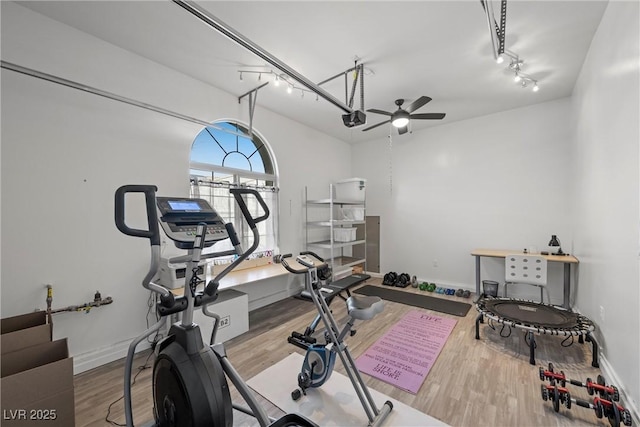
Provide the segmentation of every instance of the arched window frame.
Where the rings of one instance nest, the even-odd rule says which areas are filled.
[[[192,144],[190,156],[190,170],[191,196],[206,199],[226,221],[232,222],[244,249],[252,244],[253,236],[227,189],[234,187],[242,187],[255,189],[262,195],[270,211],[269,218],[258,225],[261,243],[252,257],[270,256],[278,251],[278,215],[279,209],[277,164],[271,148],[264,137],[253,128],[253,138],[248,139],[248,126],[243,122],[233,119],[221,119],[215,121],[199,133]],[[224,152],[223,161],[233,150],[226,148],[214,137],[221,132],[227,135],[235,135],[237,141],[235,153],[243,155],[247,158],[249,168],[245,169],[225,166],[219,163],[194,161],[194,146],[200,135],[207,136],[204,132],[211,136],[212,150],[220,150]],[[251,212],[256,216],[262,213],[253,197],[249,196],[245,199]],[[225,245],[231,248],[230,241],[215,245],[215,251],[223,250]],[[266,172],[251,170],[255,164]],[[259,165],[253,158],[257,153],[260,157]],[[227,129],[229,124],[236,127],[237,131]],[[243,138],[244,145],[239,143],[238,138]],[[247,150],[249,140],[253,147]],[[222,153],[217,153],[219,158]]]

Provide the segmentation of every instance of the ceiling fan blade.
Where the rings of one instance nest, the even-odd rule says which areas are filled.
[[[399,135],[402,135],[408,132],[408,128],[409,127],[406,126],[398,128],[398,131]]]
[[[364,129],[361,130],[363,131],[367,131],[382,125],[390,122],[390,120],[386,120],[386,121],[381,122],[371,126]]]
[[[385,111],[377,109],[368,109],[367,112],[368,112],[385,115],[390,116],[392,115],[392,113]]]
[[[432,100],[433,99],[427,96],[422,96],[416,100],[410,105],[405,109],[409,114],[426,104]]]
[[[412,119],[426,119],[439,120],[444,118],[446,114],[444,113],[417,113],[419,114],[414,114],[410,115],[411,120]]]

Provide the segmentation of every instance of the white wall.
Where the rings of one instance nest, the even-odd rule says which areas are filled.
[[[602,366],[608,382],[619,385],[624,394],[624,403],[638,418],[640,397],[640,302],[639,281],[640,219],[639,42],[639,2],[611,1],[594,39],[573,94],[570,98],[427,129],[406,137],[393,136],[392,149],[387,138],[356,145],[353,151],[353,175],[368,178],[368,214],[381,216],[381,271],[406,271],[423,279],[473,289],[474,263],[468,252],[477,247],[510,248],[545,247],[551,233],[558,235],[565,250],[578,256],[580,264],[572,284],[573,306],[596,323]],[[482,277],[502,281],[503,262],[486,260],[482,267]],[[561,300],[561,267],[556,265],[550,280],[559,286],[551,288],[554,303]]]
[[[574,124],[573,156],[574,168],[571,179],[574,184],[572,195],[574,235],[576,253],[581,261],[577,304],[583,312],[597,323],[597,336],[602,349],[604,367],[614,376],[610,381],[623,387],[627,395],[625,406],[633,405],[637,415],[640,407],[640,303],[638,258],[640,246],[639,220],[640,216],[639,199],[640,190],[639,145],[640,137],[639,124],[640,64],[639,3],[612,1],[608,6],[593,41],[577,82],[572,99],[572,109],[575,117]]]
[[[368,178],[367,214],[381,216],[381,271],[406,272],[420,279],[475,290],[474,260],[469,253],[476,248],[524,249],[533,246],[544,251],[552,234],[557,234],[566,252],[572,251],[569,206],[569,176],[571,131],[568,122],[570,102],[567,98],[555,101],[430,128],[403,136],[393,135],[391,148],[388,138],[359,144],[353,150],[353,175]],[[503,261],[482,258],[482,278],[503,281],[504,276]],[[550,264],[551,281],[558,285],[550,287],[552,300],[557,303],[562,302],[562,265]],[[525,287],[513,295],[536,296],[536,288]]]
[[[188,165],[191,143],[202,126],[2,69],[2,269],[1,274],[2,318],[45,308],[45,283],[54,285],[54,308],[91,301],[96,290],[115,299],[113,305],[92,310],[89,314],[67,313],[54,316],[54,337],[68,337],[77,372],[123,356],[128,341],[145,329],[147,292],[139,285],[149,266],[149,243],[123,235],[114,227],[113,200],[115,189],[124,184],[156,184],[163,195],[188,195]],[[204,120],[232,118],[248,121],[247,104],[238,105],[236,97],[30,11],[14,3],[2,2],[2,59]],[[258,107],[255,112],[254,125],[273,147],[280,173],[280,234],[282,251],[295,252],[302,248],[301,204],[304,184],[326,186],[330,181],[350,176],[350,145]],[[259,284],[249,299],[266,303],[270,297],[284,297],[296,283],[291,276]],[[131,226],[143,227],[143,205],[130,203]],[[300,162],[313,149],[315,162]]]

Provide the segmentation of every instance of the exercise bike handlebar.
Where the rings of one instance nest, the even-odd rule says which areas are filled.
[[[279,261],[288,272],[295,274],[306,274],[311,267],[304,266],[304,267],[300,269],[296,269],[292,267],[285,259],[292,257],[291,253],[280,256],[276,261],[277,262]],[[327,264],[324,259],[315,253],[310,251],[304,251],[299,253],[302,255],[310,255],[315,258],[314,263],[314,268],[319,269],[327,268]],[[321,264],[316,264],[316,260]]]

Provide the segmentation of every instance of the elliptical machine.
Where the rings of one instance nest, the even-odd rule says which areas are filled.
[[[286,260],[293,255],[289,254],[280,256],[278,260],[282,263],[286,270],[294,274],[305,274],[305,287],[311,297],[325,328],[326,344],[313,343],[308,346],[301,371],[298,375],[298,388],[291,393],[292,400],[298,400],[308,389],[322,386],[331,376],[335,363],[336,355],[338,355],[350,379],[369,421],[368,426],[381,426],[393,408],[393,403],[387,400],[379,410],[361,376],[344,340],[347,335],[353,335],[352,328],[356,320],[370,320],[383,310],[384,306],[383,301],[378,297],[372,296],[352,295],[347,298],[346,302],[349,319],[344,327],[340,329],[322,293],[322,289],[318,276],[318,270],[326,268],[327,264],[320,256],[307,250],[296,257],[297,263],[303,268],[295,268]]]
[[[233,408],[255,417],[261,426],[290,426],[315,427],[314,423],[297,414],[289,414],[277,420],[270,419],[246,384],[228,360],[222,343],[209,346],[203,344],[200,329],[193,321],[193,309],[200,306],[204,314],[214,319],[212,345],[220,322],[220,317],[208,310],[208,305],[217,300],[219,281],[258,248],[259,236],[256,224],[268,218],[269,210],[261,196],[254,190],[241,188],[229,189],[253,234],[253,244],[244,252],[232,224],[226,224],[213,208],[203,199],[156,197],[157,187],[148,185],[125,185],[115,192],[115,222],[118,229],[126,235],[150,239],[151,248],[151,265],[142,283],[143,287],[160,295],[157,310],[160,320],[133,340],[129,347],[125,364],[124,394],[126,426],[133,427],[133,417],[131,399],[131,376],[135,349],[139,343],[165,326],[169,315],[181,313],[182,321],[172,325],[166,338],[157,343],[155,350],[156,357],[153,369],[154,426],[165,427],[233,426]],[[160,236],[158,223],[178,248],[188,250],[188,255],[172,258],[170,262],[187,262],[183,296],[176,296],[167,288],[152,281],[158,271],[160,258]],[[143,193],[146,201],[147,229],[132,229],[125,224],[125,196],[130,193]],[[231,255],[238,257],[207,284],[198,275],[198,263],[203,259],[217,258]],[[255,219],[249,211],[243,198],[246,195],[253,195],[265,213]],[[234,249],[202,255],[204,248],[230,238]],[[234,404],[231,399],[227,376],[231,381],[250,408]]]

